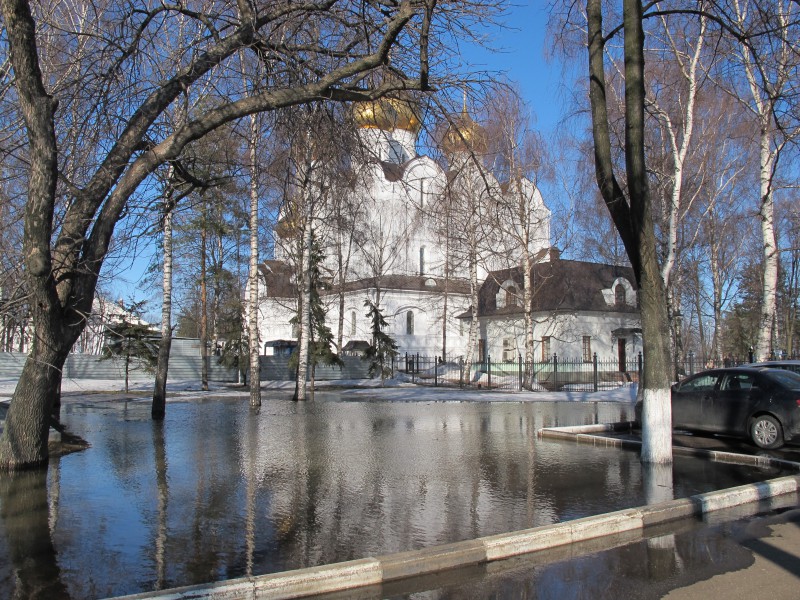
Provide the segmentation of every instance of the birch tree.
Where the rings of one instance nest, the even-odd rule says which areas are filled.
[[[754,355],[755,360],[764,360],[774,353],[776,340],[777,298],[780,259],[776,233],[775,196],[781,157],[800,136],[800,115],[790,107],[797,101],[799,91],[797,71],[800,66],[800,9],[797,3],[790,0],[779,0],[769,7],[761,6],[757,1],[733,0],[733,26],[739,35],[733,58],[738,62],[744,76],[744,94],[739,86],[732,88],[732,94],[748,108],[758,127],[759,169],[759,190],[758,217],[761,229],[763,270],[762,275],[760,321]],[[768,33],[753,35],[754,30]]]
[[[28,289],[31,296],[34,344],[16,388],[0,442],[0,466],[10,469],[40,465],[47,462],[47,421],[60,385],[61,369],[73,344],[85,327],[98,279],[116,229],[138,188],[166,163],[178,158],[186,145],[225,124],[256,113],[321,99],[344,101],[374,99],[399,88],[428,90],[436,75],[429,72],[430,59],[450,46],[436,42],[440,35],[469,30],[471,17],[485,17],[492,7],[464,2],[434,4],[417,0],[389,4],[364,1],[282,1],[259,5],[243,1],[232,4],[200,3],[194,11],[181,4],[157,4],[133,8],[119,2],[62,4],[44,13],[27,0],[1,0],[0,7],[6,34],[0,50],[13,67],[15,94],[3,98],[11,122],[23,124],[15,130],[28,166],[23,248]],[[228,85],[230,63],[241,49],[256,53],[273,67],[251,96],[241,97],[237,85]],[[201,105],[177,128],[163,127],[162,117],[180,95],[210,81],[219,92],[217,102]],[[87,159],[69,180],[58,162],[71,123],[69,108],[81,106],[78,143]],[[188,17],[203,34],[199,39],[180,38],[171,24],[178,13]],[[395,78],[373,86],[360,75],[386,66],[390,57]],[[71,9],[85,5],[93,9],[86,28],[71,30]],[[62,79],[52,76],[64,66],[71,71]]]

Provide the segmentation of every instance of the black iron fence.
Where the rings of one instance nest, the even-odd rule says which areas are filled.
[[[599,360],[595,353],[590,361],[565,358],[554,355],[547,361],[535,361],[530,363],[518,357],[516,361],[493,361],[489,355],[486,360],[469,363],[469,367],[462,357],[445,361],[438,357],[422,356],[418,354],[405,354],[396,358],[392,368],[395,375],[420,385],[469,387],[481,389],[551,391],[596,391],[636,383],[640,380],[643,366],[643,355],[639,353],[631,359],[622,360],[616,358]],[[752,361],[752,357],[728,357],[719,360],[703,359],[690,353],[686,358],[674,364],[674,379],[679,380],[705,369],[740,365]]]
[[[538,362],[527,362],[520,357],[515,361],[495,361],[489,356],[484,360],[467,364],[462,357],[444,362],[441,358],[407,354],[396,359],[394,366],[395,375],[421,385],[470,387],[482,389],[553,391],[595,391],[617,387],[639,381],[642,365],[641,354],[622,362],[618,359],[600,361],[595,353],[591,361],[565,359],[554,354],[550,360]]]

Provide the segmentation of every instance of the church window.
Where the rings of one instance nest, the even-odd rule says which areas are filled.
[[[419,250],[419,274],[424,276],[425,272],[425,247],[421,246]]]
[[[514,338],[509,337],[503,339],[503,351],[502,358],[504,362],[513,362],[516,352],[515,342]]]
[[[551,350],[551,340],[550,336],[543,336],[541,341],[542,357],[542,361],[546,362],[550,360]]]
[[[498,309],[508,306],[517,306],[521,305],[519,297],[519,291],[514,281],[509,279],[502,284],[495,297],[496,301],[496,306]]]
[[[406,316],[406,335],[414,335],[414,315],[413,311],[408,310]]]
[[[592,362],[591,337],[592,336],[583,336],[582,341],[582,359],[584,363]]]
[[[506,288],[506,298],[505,302],[506,306],[517,306],[517,290],[514,286],[510,286]]]
[[[355,337],[356,333],[356,311],[352,310],[350,314],[351,320],[350,335]]]
[[[402,144],[395,140],[390,140],[389,144],[388,161],[397,164],[402,164],[406,159],[404,150]]]
[[[615,288],[615,306],[624,306],[626,303],[626,292],[624,287],[622,284],[618,284]]]

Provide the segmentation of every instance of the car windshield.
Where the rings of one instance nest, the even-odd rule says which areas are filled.
[[[769,378],[777,382],[784,387],[794,390],[800,390],[800,375],[792,371],[777,369],[769,369],[764,372],[768,374]]]

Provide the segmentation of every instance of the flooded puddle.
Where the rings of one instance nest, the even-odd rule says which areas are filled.
[[[541,427],[618,421],[632,418],[632,405],[621,403],[528,403],[348,401],[345,393],[300,403],[268,398],[258,413],[251,412],[245,399],[170,403],[164,424],[151,422],[149,401],[65,403],[62,416],[69,429],[90,441],[92,448],[52,461],[48,472],[0,476],[0,595],[26,597],[35,589],[49,598],[98,598],[286,570],[424,547],[568,520],[647,503],[642,470],[636,452],[536,439]],[[677,457],[671,476],[675,498],[777,476],[778,472]]]

